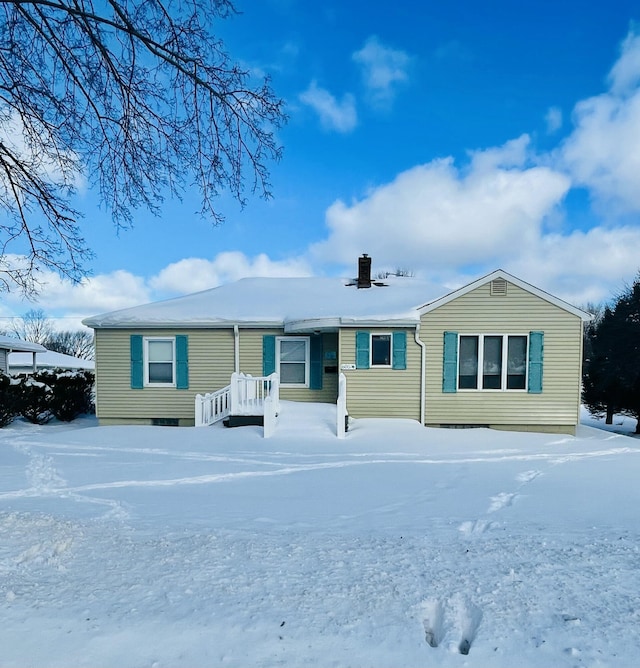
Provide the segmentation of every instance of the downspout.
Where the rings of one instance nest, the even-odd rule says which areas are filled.
[[[425,421],[425,386],[426,382],[425,373],[425,369],[426,347],[423,341],[420,340],[419,336],[420,326],[420,322],[417,322],[415,329],[415,342],[421,347],[421,359],[420,382],[420,422],[424,427]]]
[[[237,324],[234,324],[233,328],[234,338],[234,369],[235,373],[240,373],[239,364],[239,329]]]

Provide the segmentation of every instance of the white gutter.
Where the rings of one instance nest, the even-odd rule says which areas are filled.
[[[425,391],[426,379],[425,377],[426,373],[425,366],[426,348],[424,342],[419,339],[420,322],[418,322],[415,327],[415,342],[421,347],[421,360],[420,383],[420,422],[424,427],[425,421]]]
[[[234,338],[234,367],[235,373],[240,373],[239,364],[239,329],[237,324],[234,324],[233,328]]]

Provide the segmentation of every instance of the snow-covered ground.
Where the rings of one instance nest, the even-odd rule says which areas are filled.
[[[433,430],[409,421],[358,420],[344,440],[335,439],[332,406],[284,403],[276,436],[265,441],[258,427],[185,429],[144,427],[98,427],[89,419],[37,427],[18,421],[0,431],[0,666],[120,667],[233,666],[411,667],[416,666],[632,666],[640,664],[640,440],[583,425],[577,437],[478,430]],[[631,432],[636,422],[617,419],[612,429]]]

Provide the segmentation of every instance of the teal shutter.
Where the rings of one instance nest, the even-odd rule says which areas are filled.
[[[444,331],[443,362],[443,393],[455,393],[457,389],[458,332]]]
[[[395,369],[403,370],[407,368],[406,361],[406,332],[402,331],[393,332],[392,339],[392,368]]]
[[[540,331],[532,331],[529,335],[529,356],[528,393],[542,393],[543,371],[544,333]]]
[[[179,335],[175,337],[176,359],[176,385],[177,389],[188,389],[189,385],[188,362],[188,336],[184,335]]]
[[[130,361],[131,389],[143,389],[143,337],[140,335],[130,335]]]
[[[323,344],[322,335],[312,335],[310,338],[310,389],[315,390],[321,390],[323,385]]]
[[[276,339],[275,335],[263,335],[263,376],[268,376],[276,371],[276,364],[275,360],[276,356]]]
[[[368,369],[370,365],[370,353],[369,349],[370,343],[370,335],[368,331],[356,331],[356,368],[361,369]]]

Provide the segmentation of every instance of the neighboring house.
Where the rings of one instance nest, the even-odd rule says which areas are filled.
[[[339,372],[347,379],[347,410],[352,417],[398,417],[418,420],[428,426],[483,426],[508,429],[574,433],[579,417],[583,323],[590,315],[500,269],[448,294],[413,278],[370,279],[370,257],[360,257],[358,279],[292,278],[245,279],[203,292],[89,318],[83,323],[95,329],[97,388],[97,414],[101,424],[194,424],[194,396],[227,386],[234,370],[260,377],[279,372],[283,400],[336,402]]]
[[[0,372],[5,373],[11,373],[9,369],[9,357],[14,350],[25,356],[26,364],[32,372],[35,368],[36,362],[35,363],[36,354],[46,352],[47,349],[42,345],[21,340],[16,338],[0,335]]]
[[[90,360],[85,360],[72,356],[48,350],[41,347],[43,351],[35,353],[35,367],[34,365],[33,354],[22,352],[11,352],[8,356],[8,369],[10,374],[31,373],[37,371],[59,369],[70,371],[86,370],[93,371],[95,367],[95,363]]]

